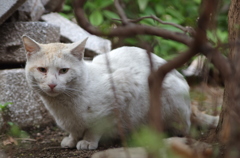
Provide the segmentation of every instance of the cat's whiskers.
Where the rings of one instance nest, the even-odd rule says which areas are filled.
[[[34,84],[30,85],[33,87],[40,87],[38,85]]]
[[[82,92],[80,90],[72,88],[66,88],[66,90],[71,91]]]
[[[72,96],[74,96],[77,94],[71,91],[67,90],[64,92]]]
[[[67,96],[71,98],[72,97],[73,97],[71,94],[65,91],[65,92],[62,93],[65,94]]]
[[[31,85],[38,85],[38,82],[33,80],[30,81]]]

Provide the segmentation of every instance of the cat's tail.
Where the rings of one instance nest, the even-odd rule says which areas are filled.
[[[192,110],[191,119],[192,124],[198,126],[198,127],[207,128],[216,128],[218,124],[219,120],[219,116],[214,116],[206,114],[198,110],[197,106],[193,105],[191,107]]]

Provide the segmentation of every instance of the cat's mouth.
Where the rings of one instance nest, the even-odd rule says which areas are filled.
[[[59,95],[60,93],[55,90],[48,90],[44,92],[49,96],[54,97],[55,97]]]

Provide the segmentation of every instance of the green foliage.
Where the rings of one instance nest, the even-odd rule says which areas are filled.
[[[64,5],[63,8],[62,12],[60,14],[66,18],[70,20],[74,18],[73,8],[72,4],[72,0],[66,0]]]
[[[131,19],[136,19],[145,16],[154,15],[164,21],[169,22],[175,23],[183,26],[187,26],[196,27],[196,23],[199,15],[199,8],[201,5],[201,0],[194,0],[190,1],[184,0],[173,0],[169,1],[163,0],[139,0],[135,1],[129,0],[122,0],[122,5],[124,10],[127,17]],[[85,5],[84,8],[86,15],[91,23],[95,26],[99,26],[102,30],[106,31],[111,28],[116,27],[121,22],[115,19],[120,19],[115,8],[113,0],[88,0]],[[136,37],[129,37],[125,39],[117,40],[112,40],[114,47],[115,45],[119,46],[118,42],[122,43],[119,45],[130,45],[139,46],[140,43],[144,41],[148,43],[153,47],[154,53],[166,59],[171,59],[176,56],[178,52],[182,52],[188,48],[184,45],[170,40],[163,39],[159,37],[153,36],[138,36]],[[227,0],[223,0],[217,17],[216,29],[208,31],[208,38],[212,41],[214,45],[221,43],[227,42],[228,37],[227,26],[227,12],[226,7],[230,2]],[[141,21],[140,20],[140,24],[148,25],[169,30],[179,32],[183,32],[175,27],[168,25],[164,25],[157,22],[151,19],[145,19]],[[73,17],[71,6],[71,0],[67,0],[64,7],[62,15],[70,19]]]
[[[91,23],[96,26],[100,25],[103,21],[103,16],[99,10],[95,10],[97,11],[92,12],[92,14],[90,14],[89,18]]]
[[[8,124],[10,127],[8,131],[7,132],[8,135],[14,137],[21,138],[25,138],[29,137],[28,133],[20,129],[19,126],[11,122],[8,122]]]
[[[28,133],[20,129],[18,125],[17,125],[12,122],[8,122],[7,125],[8,123],[7,129],[5,129],[7,134],[10,136],[15,137],[21,138],[25,138],[29,136],[30,135],[26,134]],[[0,104],[0,112],[4,115],[2,116],[7,116],[6,111],[7,113],[8,108],[8,104],[9,105],[13,104],[11,102],[7,102],[3,104]]]
[[[167,137],[163,134],[160,134],[156,131],[147,126],[143,126],[141,129],[131,135],[129,140],[128,141],[128,146],[140,146],[145,147],[148,151],[149,153],[154,154],[154,157],[159,157],[159,158],[163,156],[170,158],[177,158],[177,156],[171,151],[169,149],[164,142],[164,138],[166,138]]]
[[[3,112],[7,110],[8,105],[13,104],[11,102],[7,102],[3,104],[0,104],[0,112]]]
[[[147,5],[149,0],[138,0],[137,2],[140,10],[143,11],[146,9]]]

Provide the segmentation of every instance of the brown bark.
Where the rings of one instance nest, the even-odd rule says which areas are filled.
[[[226,146],[226,150],[225,157],[229,157],[236,158],[240,157],[240,128],[239,124],[240,122],[240,83],[240,51],[239,53],[240,48],[238,43],[240,38],[240,33],[239,29],[240,23],[240,0],[232,0],[231,3],[228,16],[228,24],[229,38],[230,46],[229,59],[231,66],[232,71],[231,76],[228,80],[225,81],[225,89],[223,101],[223,105],[222,112],[220,116],[220,121],[217,130],[217,134],[219,135],[219,139],[222,144]]]

